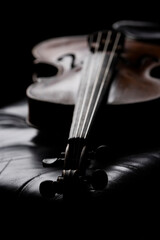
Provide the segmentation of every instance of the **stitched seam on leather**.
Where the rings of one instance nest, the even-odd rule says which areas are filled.
[[[20,196],[28,185],[29,184],[35,179],[39,177],[44,175],[46,173],[52,172],[52,170],[48,171],[47,169],[46,172],[41,173],[33,177],[27,181],[18,189],[17,193],[17,197],[20,198]]]
[[[22,184],[21,188],[20,186],[17,192],[17,195],[19,198],[25,188],[27,187],[29,183],[30,183],[35,179],[41,176],[46,173],[48,173],[48,170],[46,170],[46,172],[41,173],[31,178],[23,184]]]
[[[43,174],[39,174],[33,177],[27,181],[18,189],[17,194],[17,195],[19,199],[21,194],[25,188],[26,187],[28,187],[26,186],[36,178],[42,175]]]

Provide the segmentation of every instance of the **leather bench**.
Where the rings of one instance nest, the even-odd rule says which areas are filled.
[[[47,142],[43,135],[41,135],[40,131],[29,126],[26,122],[28,108],[26,99],[23,100],[0,109],[0,186],[1,200],[9,199],[9,201],[16,200],[21,201],[25,199],[32,201],[48,201],[42,197],[39,191],[39,184],[44,180],[49,179],[54,180],[60,172],[62,167],[45,168],[42,163],[43,158],[52,158],[57,156],[57,146],[53,146]],[[108,184],[105,191],[98,193],[96,198],[103,199],[106,201],[114,195],[119,199],[125,199],[131,200],[133,196],[136,196],[134,200],[138,197],[138,202],[141,197],[146,196],[150,199],[158,196],[159,189],[160,169],[160,147],[156,146],[155,148],[149,149],[144,152],[135,153],[120,157],[106,166],[106,171],[108,175]],[[62,201],[60,197],[56,197],[50,200],[53,204],[57,201]]]
[[[111,236],[113,240],[115,236],[128,238],[128,232],[132,232],[130,236],[141,237],[148,236],[148,230],[151,232],[152,236],[157,234],[158,230],[159,203],[160,175],[160,145],[138,153],[132,153],[119,157],[114,161],[107,165],[105,169],[108,175],[108,184],[105,190],[98,192],[85,201],[65,203],[61,195],[50,199],[42,197],[39,191],[40,183],[45,180],[56,180],[57,176],[61,173],[62,168],[61,164],[51,168],[44,167],[42,163],[42,159],[57,157],[57,146],[53,146],[48,140],[40,131],[29,126],[26,122],[28,111],[27,99],[23,100],[1,108],[0,114],[0,202],[2,207],[1,218],[1,227],[13,229],[12,234],[16,229],[32,236],[39,234],[46,236],[53,236],[56,232],[62,236],[66,236],[67,231],[72,230],[79,232],[79,235],[89,234],[90,237],[98,233],[98,237]],[[26,232],[26,225],[29,231]]]

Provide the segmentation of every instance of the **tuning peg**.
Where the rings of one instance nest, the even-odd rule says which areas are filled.
[[[57,178],[57,181],[47,180],[41,182],[39,188],[40,194],[44,197],[48,199],[50,199],[54,198],[56,193],[65,195],[65,197],[68,196],[80,196],[80,194],[85,194],[89,192],[90,186],[92,186],[94,190],[103,190],[107,185],[108,181],[108,177],[106,171],[102,169],[91,170],[87,176],[80,176],[76,170],[70,170],[72,169],[68,170],[63,170],[62,175]]]
[[[95,158],[97,162],[102,164],[106,164],[110,163],[113,159],[114,157],[114,153],[112,149],[106,145],[103,145],[99,146],[96,150],[95,154]]]
[[[46,180],[46,181],[41,182],[39,188],[40,193],[43,197],[48,198],[52,198],[54,197],[56,192],[55,189],[56,183],[50,180]]]
[[[39,188],[40,194],[44,197],[49,199],[54,198],[56,193],[62,193],[62,185],[60,181],[58,182],[59,181],[46,180],[44,182],[43,180],[40,184]]]
[[[91,184],[95,190],[102,190],[107,186],[108,182],[108,176],[105,170],[101,169],[97,169],[93,171],[90,179]]]
[[[53,167],[54,166],[56,161],[57,161],[57,158],[47,158],[42,160],[43,167]]]
[[[42,160],[43,167],[56,167],[63,166],[64,162],[64,153],[62,152],[59,158],[47,158]]]

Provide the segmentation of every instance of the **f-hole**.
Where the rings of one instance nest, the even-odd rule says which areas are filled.
[[[76,67],[75,60],[76,58],[74,54],[68,53],[70,54],[66,54],[62,55],[59,59],[58,57],[58,61],[62,61],[65,57],[70,57],[71,58],[71,62],[70,67],[72,69]]]
[[[153,69],[152,67],[150,74],[151,76],[160,80],[160,63],[159,65],[154,67]]]

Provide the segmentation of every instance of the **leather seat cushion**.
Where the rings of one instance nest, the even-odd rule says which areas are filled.
[[[58,147],[47,144],[47,142],[38,130],[31,127],[26,123],[27,111],[27,101],[25,100],[3,108],[0,110],[0,189],[1,201],[17,201],[21,202],[25,201],[34,202],[44,202],[48,201],[42,197],[39,191],[39,186],[42,180],[56,180],[57,176],[61,173],[62,167],[48,168],[43,167],[42,162],[43,158],[51,158],[56,156]],[[93,197],[94,201],[103,201],[107,207],[107,202],[119,204],[123,202],[132,201],[143,202],[146,197],[149,199],[157,199],[159,190],[160,168],[160,148],[156,147],[155,149],[150,149],[144,152],[130,154],[126,156],[122,156],[111,163],[105,168],[109,179],[108,184],[105,190],[97,192]],[[60,195],[55,197],[48,202],[52,202],[52,206],[57,202],[61,204],[63,201]]]

